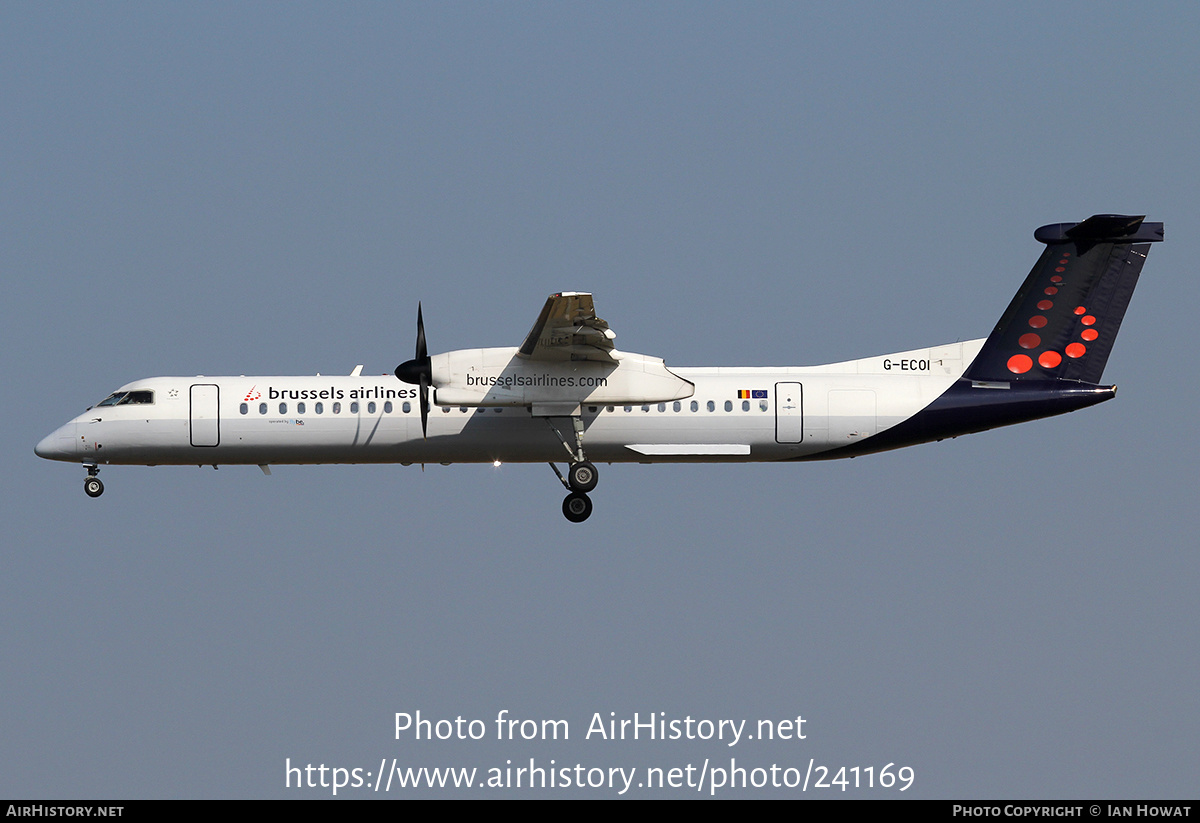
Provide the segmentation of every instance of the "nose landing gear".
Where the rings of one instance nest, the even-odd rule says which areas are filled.
[[[96,498],[102,495],[104,488],[103,484],[98,477],[98,466],[93,465],[86,466],[88,474],[84,482],[84,491],[89,497]]]

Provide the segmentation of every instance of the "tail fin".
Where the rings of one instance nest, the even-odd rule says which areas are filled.
[[[979,381],[998,381],[1063,379],[1098,384],[1151,244],[1163,240],[1163,223],[1143,223],[1144,216],[1096,215],[1078,224],[1067,223],[1042,226],[1034,236],[1047,247],[963,377]]]

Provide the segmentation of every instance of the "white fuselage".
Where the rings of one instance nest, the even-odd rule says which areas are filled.
[[[92,407],[41,441],[36,452],[43,457],[86,464],[250,464],[522,462],[565,462],[571,455],[563,441],[572,442],[570,413],[517,405],[444,405],[453,392],[437,388],[428,419],[428,437],[422,436],[417,388],[390,376],[162,377],[134,381],[118,391],[152,393],[152,401]],[[815,367],[680,368],[669,371],[695,387],[689,397],[663,402],[611,405],[584,399],[579,406],[587,458],[594,462],[735,462],[804,459],[867,439],[913,416],[946,391],[971,363],[984,341],[977,340]]]

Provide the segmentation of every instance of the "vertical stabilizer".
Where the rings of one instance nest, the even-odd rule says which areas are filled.
[[[1098,384],[1151,244],[1163,240],[1163,223],[1145,223],[1142,216],[1096,215],[1080,223],[1051,224],[1037,229],[1035,236],[1046,248],[964,376],[977,381],[1051,380],[1062,379]]]

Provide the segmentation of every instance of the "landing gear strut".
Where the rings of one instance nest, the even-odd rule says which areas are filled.
[[[86,466],[88,474],[84,482],[84,491],[90,497],[95,498],[100,497],[104,490],[103,484],[98,477],[98,466],[94,465]]]

